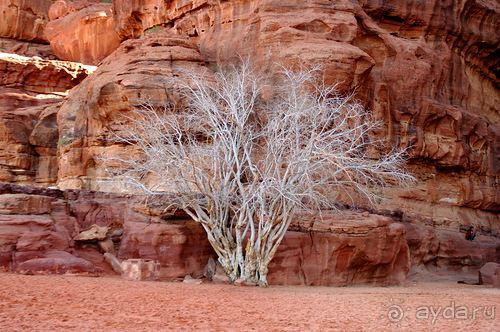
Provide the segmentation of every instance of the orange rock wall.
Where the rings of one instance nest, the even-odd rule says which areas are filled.
[[[343,93],[355,90],[357,95],[384,125],[376,135],[387,138],[392,147],[408,148],[410,159],[408,167],[419,180],[411,188],[385,189],[385,198],[371,209],[421,226],[453,232],[457,238],[444,236],[433,243],[460,245],[458,230],[467,225],[478,226],[482,235],[500,236],[500,96],[498,82],[498,42],[500,38],[500,4],[493,0],[422,1],[368,0],[312,1],[284,0],[236,0],[216,2],[203,0],[113,0],[110,5],[99,1],[33,1],[10,0],[0,2],[0,52],[10,51],[39,56],[56,56],[61,59],[100,65],[96,72],[81,82],[70,74],[38,66],[39,59],[33,59],[29,65],[0,62],[0,143],[0,181],[100,190],[118,190],[102,181],[107,175],[98,156],[134,152],[131,148],[113,144],[109,132],[123,128],[122,116],[146,99],[158,104],[170,96],[167,78],[181,74],[183,68],[210,71],[217,62],[231,62],[239,55],[250,55],[257,66],[269,72],[277,62],[295,67],[321,64],[326,82],[336,83]],[[67,97],[52,94],[72,88]],[[53,99],[35,98],[40,93]]]
[[[0,37],[12,38],[21,40],[42,42],[47,43],[44,30],[48,20],[48,11],[54,0],[2,0],[0,3]]]
[[[72,87],[80,83],[89,73],[90,69],[81,65],[62,61],[50,61],[35,57],[23,57],[1,53],[0,58],[0,181],[46,185],[54,184],[57,180],[57,171],[58,165],[57,150],[59,139],[57,124],[57,115],[63,98]]]
[[[170,59],[171,66],[180,68],[186,64],[181,61],[233,62],[235,56],[249,54],[263,70],[271,70],[276,62],[294,66],[320,64],[325,72],[325,80],[331,83],[338,82],[342,92],[356,89],[357,95],[384,124],[378,135],[386,137],[393,147],[409,148],[410,161],[409,168],[418,178],[417,184],[407,189],[388,189],[385,193],[388,198],[375,207],[378,211],[403,213],[404,220],[418,220],[440,227],[457,229],[460,225],[471,224],[481,226],[486,233],[500,234],[500,225],[497,212],[500,208],[499,176],[500,172],[499,95],[496,75],[499,5],[492,1],[461,1],[454,3],[409,1],[311,1],[306,4],[298,1],[227,1],[215,4],[207,1],[114,1],[113,9],[116,31],[122,39],[140,37],[132,42],[126,42],[104,62],[94,78],[71,95],[59,115],[60,133],[81,137],[82,141],[61,151],[60,165],[58,183],[64,188],[75,187],[105,189],[91,179],[103,176],[102,169],[94,162],[96,152],[117,150],[105,144],[106,131],[117,126],[113,119],[116,113],[133,108],[132,96],[157,95],[159,82],[170,75],[165,60]],[[190,60],[184,57],[184,51],[174,42],[155,44],[155,38],[172,38],[172,34],[187,38],[197,50]],[[77,114],[78,120],[67,120]],[[77,112],[81,104],[85,112]]]
[[[46,36],[49,41],[54,52],[59,58],[89,64],[97,64],[106,56],[115,50],[120,44],[121,40],[115,30],[115,23],[111,4],[87,1],[74,3],[62,1],[58,1],[51,8],[49,15],[51,19],[47,25],[45,31]]]
[[[209,258],[215,255],[201,226],[185,216],[172,217],[162,220],[157,216],[146,214],[139,207],[138,198],[74,190],[65,191],[40,189],[0,184],[0,271],[5,270],[31,274],[65,273],[115,274],[104,260],[103,251],[96,241],[79,242],[77,235],[95,225],[109,228],[107,235],[119,259],[140,258],[160,261],[160,278],[165,279],[181,278],[189,274],[196,278],[201,277]],[[312,224],[308,221],[300,220],[294,225],[295,230],[288,233],[270,268],[269,277],[270,284],[317,285],[347,285],[360,284],[395,285],[405,280],[410,268],[410,258],[403,225],[392,222],[390,218],[374,215],[330,219]]]

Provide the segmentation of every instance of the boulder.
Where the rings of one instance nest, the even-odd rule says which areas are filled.
[[[243,286],[254,287],[258,285],[256,282],[252,282],[239,278],[235,280],[233,284],[236,286]]]
[[[67,273],[74,274],[92,274],[96,272],[94,265],[88,261],[74,256],[64,251],[53,251],[45,254],[44,258],[35,258],[27,260],[19,264],[16,269],[16,272],[23,274],[63,274]]]
[[[498,263],[493,262],[489,262],[485,264],[484,264],[479,271],[479,284],[484,285],[496,285],[498,282],[498,276],[497,272],[500,268],[500,264]]]
[[[202,284],[203,281],[200,279],[196,279],[190,276],[191,275],[186,275],[183,280],[183,283],[188,284],[192,284],[197,285]]]
[[[160,264],[158,261],[145,259],[126,259],[128,260],[122,261],[121,266],[123,270],[122,277],[128,280],[137,281],[151,281],[158,280],[160,276]]]
[[[109,227],[105,226],[99,226],[94,224],[88,229],[79,233],[74,239],[76,241],[103,241],[107,236],[108,230],[109,232]]]
[[[223,270],[219,270],[221,271],[217,271],[212,277],[211,281],[215,283],[222,284],[228,284],[232,281],[230,279]]]
[[[494,279],[493,282],[493,286],[497,288],[500,288],[500,267],[497,267],[495,271]]]
[[[215,283],[226,284],[232,283],[231,282],[231,281],[224,270],[224,269],[219,262],[215,262],[215,270],[213,270],[213,273],[209,279],[211,281]],[[209,259],[209,264],[211,263]]]

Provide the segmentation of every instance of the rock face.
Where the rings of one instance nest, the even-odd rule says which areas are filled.
[[[108,178],[99,157],[135,153],[132,147],[114,144],[110,132],[125,128],[123,116],[146,100],[156,106],[171,97],[168,78],[182,76],[182,69],[211,70],[215,64],[234,61],[237,55],[250,56],[260,69],[273,72],[275,62],[294,67],[321,64],[326,83],[335,83],[342,92],[356,90],[357,96],[384,125],[375,135],[387,139],[389,147],[407,148],[410,159],[408,167],[418,181],[412,188],[385,189],[386,198],[372,208],[374,212],[393,216],[404,224],[407,229],[413,264],[433,269],[445,268],[453,271],[474,270],[487,259],[498,260],[497,242],[500,235],[500,111],[498,41],[500,37],[500,4],[493,0],[428,1],[354,0],[325,1],[255,0],[208,1],[204,0],[113,0],[111,4],[98,1],[7,0],[0,3],[0,49],[33,56],[43,56],[101,64],[95,74],[82,81],[85,75],[68,67],[59,70],[36,58],[25,61],[0,59],[0,181],[48,185],[56,183],[62,188],[121,191],[121,187],[101,181]],[[332,254],[330,262],[348,262],[337,249],[328,249],[334,235],[329,234],[321,246],[301,233],[284,242],[291,253],[299,246],[309,250],[283,260],[311,255],[316,250],[326,250]],[[335,283],[355,278],[346,274],[334,280],[325,272],[317,279],[307,276],[307,268],[300,266],[303,276],[293,281],[316,284]],[[469,224],[477,227],[481,241],[465,242],[458,231]],[[95,259],[95,251],[80,247],[80,254]],[[377,226],[366,233],[375,234],[387,226]],[[75,86],[65,100],[60,93]],[[369,270],[372,263],[369,259],[364,262]],[[395,252],[397,245],[391,241],[391,250]],[[83,211],[91,207],[78,203]],[[132,221],[129,230],[136,232]],[[380,273],[392,274],[388,268]],[[92,225],[84,222],[84,230]],[[354,204],[364,207],[361,201]]]
[[[182,277],[188,274],[201,276],[206,263],[213,252],[201,227],[192,221],[171,219],[167,223],[158,217],[135,212],[133,208],[141,206],[136,199],[124,196],[84,191],[64,191],[0,184],[0,269],[32,274],[37,273],[115,273],[104,255],[116,249],[119,260],[136,259],[155,260],[160,262],[159,276],[164,279]],[[111,247],[103,247],[101,241],[105,236],[111,243]]]
[[[152,105],[161,106],[169,93],[168,79],[177,76],[183,76],[181,69],[200,70],[203,66],[203,59],[194,44],[186,38],[164,34],[150,34],[143,39],[126,41],[111,57],[107,58],[93,75],[92,80],[86,80],[73,91],[58,113],[59,136],[69,143],[59,148],[59,165],[58,184],[60,188],[88,188],[93,190],[114,189],[109,183],[96,181],[108,176],[99,157],[103,155],[110,156],[134,152],[128,147],[113,143],[112,131],[123,129],[126,120],[123,116],[133,109],[140,107],[146,101]]]
[[[48,10],[54,0],[5,0],[0,2],[0,37],[4,37],[22,40],[44,42],[46,42],[44,31],[45,26],[48,21]]]
[[[171,18],[173,29],[178,33],[188,35],[197,40],[202,54],[211,61],[229,61],[240,55],[250,55],[259,67],[271,71],[275,62],[293,67],[321,65],[326,83],[339,83],[338,87],[345,91],[358,85],[366,79],[375,63],[368,53],[352,44],[360,31],[355,14],[357,6],[353,1],[329,1],[315,0],[305,4],[295,1],[260,0],[262,1],[234,1],[212,4],[207,1],[196,1],[178,2],[169,8],[167,16]]]
[[[465,234],[456,231],[435,229],[435,227],[409,223],[403,223],[405,226],[407,239],[411,254],[412,265],[423,267],[432,272],[447,271],[453,274],[458,273],[476,273],[486,262],[500,262],[500,239],[497,237],[479,235],[472,241],[465,240]]]
[[[364,33],[356,38],[355,44],[370,54],[376,63],[362,89],[369,106],[386,125],[381,134],[391,139],[396,145],[411,146],[412,165],[411,170],[419,177],[417,186],[405,191],[398,190],[390,192],[391,199],[384,202],[381,207],[393,210],[399,208],[408,220],[419,220],[449,229],[457,229],[460,224],[472,224],[498,236],[500,223],[498,217],[500,195],[498,190],[499,168],[499,113],[498,68],[497,48],[500,8],[497,1],[462,1],[449,5],[441,1],[405,1],[401,2],[368,0],[360,2],[363,11],[358,13]]]
[[[116,273],[105,255],[115,252],[120,260],[142,259],[160,262],[159,277],[163,279],[179,278],[188,275],[198,278],[204,274],[205,266],[214,253],[201,226],[182,215],[169,217],[165,220],[153,210],[143,208],[139,198],[106,193],[72,190],[65,191],[0,184],[0,265],[3,269],[26,273]],[[474,242],[466,241],[460,232],[436,232],[434,228],[395,222],[391,218],[370,214],[351,214],[324,216],[323,221],[301,215],[292,225],[269,268],[269,280],[271,284],[294,285],[334,285],[341,286],[357,284],[392,285],[405,281],[411,267],[425,267],[430,271],[446,270],[456,273],[477,271],[485,262],[500,261],[500,239],[480,235]]]
[[[61,101],[70,89],[81,82],[93,69],[78,64],[61,61],[45,60],[35,57],[31,58],[19,56],[12,54],[0,53],[0,181],[9,182],[34,183],[49,185],[57,182],[57,148],[59,141],[58,130],[56,120]]]
[[[54,0],[5,0],[0,3],[0,52],[11,53],[30,57],[37,56],[47,59],[56,59],[45,36],[45,28],[48,21],[48,10]]]
[[[0,38],[0,52],[19,55],[28,57],[32,57],[36,56],[45,59],[56,60],[56,58],[50,46],[51,45],[29,42],[21,41],[13,39],[4,38]]]
[[[87,67],[80,64],[63,61],[44,60],[38,57],[25,57],[12,54],[0,53],[0,87],[4,87],[21,89],[27,92],[42,94],[51,94],[64,93],[81,82],[94,69],[91,67]]]
[[[142,36],[147,29],[163,23],[169,22],[168,9],[178,7],[179,3],[171,2],[169,5],[166,1],[160,0],[141,0],[137,1],[119,0],[115,0],[113,3],[113,8],[116,25],[116,31],[122,39],[136,38]],[[188,7],[193,4],[187,3]]]
[[[32,214],[36,215],[41,214],[49,214],[51,210],[51,203],[53,200],[50,196],[37,195],[15,194],[4,194],[0,196],[0,214],[17,214],[28,215]]]
[[[269,267],[269,283],[287,285],[342,286],[357,284],[392,285],[399,284],[406,279],[410,268],[410,256],[405,236],[405,229],[402,224],[394,223],[391,219],[375,215],[364,217],[357,215],[329,216],[323,221],[318,221],[311,224],[307,221],[301,220],[291,228],[301,231],[288,231],[275,257]]]
[[[178,278],[190,275],[196,278],[203,276],[206,264],[214,254],[202,227],[189,219],[174,217],[165,221],[156,216],[139,213],[139,205],[137,198],[84,191],[66,191],[37,189],[3,184],[0,188],[0,268],[25,273],[115,273],[107,261],[108,250],[102,250],[98,243],[104,235],[90,236],[98,229],[107,229],[107,235],[117,248],[118,258],[130,263],[122,264],[126,275],[139,275],[148,269],[133,269],[146,261],[153,262],[155,273],[162,279]],[[322,222],[309,218],[300,219],[287,234],[270,268],[269,279],[270,284],[317,285],[341,285],[364,284],[389,285],[404,281],[410,267],[409,253],[403,225],[392,222],[390,218],[374,215],[362,216],[358,214],[327,218]]]
[[[62,1],[58,1],[51,7],[50,16],[51,20],[47,25],[45,33],[55,54],[61,59],[90,64],[97,64],[120,45],[121,40],[115,30],[115,26],[112,11],[111,4],[101,3],[78,2],[74,3]]]
[[[0,266],[4,269],[27,273],[80,272],[94,272],[95,268],[91,263],[74,256],[70,249],[73,243],[72,237],[77,230],[75,218],[69,215],[62,192],[52,190],[38,190],[34,195],[28,190],[24,190],[20,187],[12,187],[8,185],[0,185],[1,208],[0,223]]]
[[[2,145],[0,149],[0,177],[1,181],[24,183],[35,183],[41,185],[49,185],[57,182],[57,142],[58,136],[56,122],[56,115],[59,104],[55,104],[36,107],[31,107],[13,112],[5,112],[0,117],[0,127],[4,130],[0,140]]]
[[[160,273],[160,278],[174,278],[192,274],[196,276],[202,275],[203,269],[213,252],[202,227],[194,222],[189,220],[181,220],[165,223],[151,223],[145,224],[144,221],[128,221],[124,224],[122,242],[117,257],[122,258],[126,257],[147,259],[159,262],[161,266]]]
[[[93,78],[73,91],[58,116],[61,135],[75,141],[60,151],[58,182],[62,188],[110,189],[96,181],[105,175],[95,157],[99,153],[116,153],[124,147],[109,147],[108,132],[121,126],[115,115],[125,112],[138,105],[137,100],[165,96],[159,86],[178,69],[195,64],[230,61],[238,54],[251,56],[260,68],[271,71],[274,62],[294,66],[320,64],[323,68],[325,80],[330,83],[337,81],[342,92],[357,88],[358,96],[385,126],[376,134],[387,139],[393,147],[409,148],[410,161],[409,168],[418,179],[417,184],[408,189],[388,189],[384,192],[387,198],[374,208],[383,213],[398,212],[405,221],[434,225],[439,228],[457,230],[462,226],[472,224],[487,234],[500,235],[499,211],[500,207],[499,175],[500,156],[499,101],[495,55],[500,8],[495,1],[465,1],[451,5],[436,1],[425,3],[409,0],[400,2],[382,1],[312,1],[305,4],[292,1],[227,1],[215,4],[207,1],[173,1],[167,6],[164,1],[145,0],[141,1],[113,1],[113,16],[116,31],[121,39],[141,37],[124,42],[117,51],[110,55]]]

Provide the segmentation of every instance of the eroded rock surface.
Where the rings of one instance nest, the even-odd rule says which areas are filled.
[[[25,63],[0,59],[0,181],[53,185],[56,181],[60,187],[119,191],[123,188],[101,181],[108,177],[99,157],[134,153],[133,148],[112,143],[110,132],[124,128],[123,115],[147,101],[159,106],[164,98],[171,98],[167,79],[182,75],[182,69],[205,70],[217,63],[231,62],[239,55],[250,55],[257,66],[272,72],[275,62],[295,67],[318,64],[322,66],[326,83],[337,83],[343,93],[356,89],[357,95],[384,125],[376,134],[389,140],[389,147],[408,148],[410,158],[409,169],[419,180],[411,188],[384,190],[386,197],[372,211],[394,216],[406,225],[415,264],[453,270],[474,269],[488,257],[492,257],[500,231],[500,111],[498,41],[500,37],[500,4],[494,0],[426,1],[408,0],[314,1],[238,0],[216,2],[204,0],[169,1],[159,0],[113,0],[111,5],[96,1],[32,1],[11,0],[0,3],[0,49],[33,56],[54,57],[102,64],[97,72],[73,89],[62,105],[60,94],[81,81],[65,70],[57,71],[36,57]],[[287,241],[291,252],[299,245],[312,252],[321,247],[301,235]],[[484,241],[464,242],[459,229],[473,224]],[[91,248],[80,248],[80,254],[95,260],[100,256]],[[78,215],[84,214],[93,204],[80,202]],[[332,250],[332,260],[341,260],[339,251]],[[326,273],[315,282],[330,282]],[[321,249],[328,251],[331,235]],[[300,282],[314,280],[304,274]],[[121,218],[108,214],[103,220]],[[342,281],[351,278],[344,273]],[[85,221],[83,229],[92,225]],[[363,207],[363,201],[353,203]],[[376,233],[381,226],[369,231]]]
[[[4,38],[0,38],[0,52],[4,53],[13,54],[29,57],[33,57],[36,56],[45,59],[55,60],[57,59],[54,54],[50,46],[51,45],[24,41],[14,39]]]
[[[203,70],[204,61],[196,46],[185,37],[174,36],[167,34],[151,34],[143,39],[125,41],[113,55],[107,58],[89,80],[82,82],[70,95],[58,113],[59,136],[69,143],[59,148],[59,188],[88,188],[94,190],[120,190],[112,184],[95,180],[108,178],[109,174],[105,170],[101,157],[135,153],[132,147],[114,143],[113,131],[125,129],[126,119],[124,115],[148,102],[151,106],[161,106],[170,93],[169,78],[183,75],[182,70]]]
[[[479,284],[492,285],[498,287],[498,280],[500,276],[498,273],[500,269],[500,264],[493,262],[489,262],[484,265],[483,265],[479,271]]]
[[[329,286],[343,286],[357,284],[390,285],[399,284],[405,280],[410,269],[411,261],[405,234],[405,229],[402,224],[394,223],[390,218],[373,215],[364,216],[357,214],[345,214],[347,215],[327,216],[324,221],[316,221],[311,225],[309,221],[299,220],[286,235],[275,257],[269,267],[270,273],[268,279],[271,284]]]
[[[57,122],[57,114],[62,100],[69,90],[81,82],[94,69],[77,64],[61,61],[46,60],[36,57],[25,57],[12,54],[0,53],[0,181],[8,182],[35,183],[42,185],[49,185],[57,182],[57,146],[66,142],[59,141]]]
[[[500,261],[500,240],[498,237],[479,234],[472,242],[465,239],[465,233],[449,230],[441,230],[431,226],[425,226],[417,224],[407,223],[403,223],[405,226],[407,239],[411,254],[412,264],[415,266],[425,267],[429,272],[447,272],[451,274],[469,273],[476,273],[485,263],[490,262]]]
[[[96,1],[92,2],[73,2],[58,1],[51,8],[50,15],[51,21],[46,25],[45,33],[55,54],[61,59],[88,64],[97,64],[119,46],[121,41],[115,29],[115,22],[113,17],[111,4]]]
[[[381,134],[401,146],[411,146],[411,169],[418,178],[418,184],[408,190],[396,190],[389,193],[390,199],[382,203],[380,207],[394,210],[398,208],[411,220],[419,220],[440,227],[456,229],[460,222],[486,228],[499,235],[499,195],[500,155],[498,149],[500,138],[499,120],[498,59],[495,55],[498,51],[500,6],[496,1],[459,1],[450,5],[440,1],[405,1],[401,2],[368,0],[360,2],[363,11],[357,12],[363,31],[355,40],[354,44],[366,51],[376,62],[367,80],[362,86],[369,107],[386,124]]]
[[[493,234],[500,234],[499,209],[500,146],[498,72],[497,46],[500,10],[497,3],[490,1],[463,1],[450,5],[437,1],[423,3],[416,1],[311,1],[306,4],[293,1],[229,1],[218,3],[203,1],[143,1],[113,1],[113,16],[116,31],[121,39],[138,38],[126,41],[102,64],[101,69],[89,82],[74,90],[59,116],[61,134],[75,142],[61,150],[59,184],[64,188],[106,189],[97,180],[105,176],[94,156],[100,153],[123,153],[118,146],[108,148],[108,132],[121,126],[114,116],[138,106],[138,100],[155,99],[165,96],[160,87],[179,68],[190,68],[188,63],[196,64],[231,61],[238,55],[249,55],[262,70],[273,70],[273,64],[280,63],[294,67],[318,64],[322,66],[326,83],[339,82],[338,88],[345,92],[356,88],[358,96],[384,125],[377,134],[387,139],[390,147],[409,148],[409,169],[418,179],[417,184],[407,189],[385,189],[386,198],[375,209],[385,213],[397,212],[403,214],[405,219],[445,229],[458,230],[460,226],[473,224]],[[75,112],[81,104],[83,112]]]
[[[124,225],[124,232],[121,246],[118,253],[119,258],[131,257],[132,258],[143,258],[160,262],[161,267],[160,272],[160,277],[165,278],[174,278],[183,276],[190,274],[197,276],[201,276],[209,257],[213,255],[213,251],[207,239],[206,234],[201,226],[193,221],[187,220],[180,220],[166,223],[164,222],[145,223],[144,221],[127,221]]]
[[[139,213],[141,204],[137,197],[120,196],[111,194],[72,190],[66,191],[37,189],[3,184],[0,189],[0,267],[22,273],[115,273],[105,257],[109,250],[102,250],[99,243],[104,233],[94,238],[90,232],[97,229],[107,229],[106,234],[116,247],[119,260],[143,259],[160,262],[159,275],[162,279],[180,278],[189,275],[198,278],[203,276],[205,267],[214,253],[201,226],[188,218],[175,215],[164,221],[160,216]],[[350,214],[343,216],[328,216],[323,222],[304,217],[293,224],[270,267],[269,280],[271,284],[316,285],[337,285],[370,284],[383,285],[398,284],[405,280],[410,268],[410,257],[405,238],[405,228],[389,218],[375,215]]]
[[[87,67],[77,63],[62,61],[47,60],[37,57],[27,57],[6,53],[0,53],[0,87],[14,88],[34,93],[43,94],[51,94],[64,93],[68,90],[77,85],[94,70],[92,67]]]
[[[54,0],[4,0],[0,2],[0,37],[4,37],[22,40],[33,41],[46,42],[44,28],[48,21],[48,10]]]

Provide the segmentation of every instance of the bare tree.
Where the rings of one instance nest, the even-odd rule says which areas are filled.
[[[239,66],[216,74],[214,79],[188,72],[188,79],[176,84],[185,106],[168,102],[161,110],[147,105],[128,119],[130,123],[126,133],[118,134],[120,143],[135,144],[142,158],[114,158],[122,180],[135,186],[149,195],[162,194],[166,191],[175,192],[176,198],[172,205],[182,209],[203,226],[222,266],[231,280],[241,279],[267,286],[268,265],[275,254],[296,212],[305,209],[331,208],[334,202],[326,191],[362,194],[372,201],[374,188],[408,181],[413,178],[401,169],[404,162],[403,153],[394,151],[379,159],[370,158],[369,148],[379,143],[369,138],[372,130],[378,126],[362,106],[351,98],[338,95],[333,88],[316,83],[314,70],[296,72],[284,69],[279,80],[268,86],[245,62]]]

